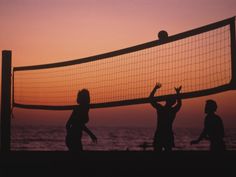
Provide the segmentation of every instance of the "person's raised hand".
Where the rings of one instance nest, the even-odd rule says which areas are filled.
[[[182,88],[182,86],[178,86],[180,87],[175,87],[175,90],[177,94],[179,94]]]
[[[162,84],[161,86],[161,83],[157,82],[155,88],[157,89],[161,88]]]

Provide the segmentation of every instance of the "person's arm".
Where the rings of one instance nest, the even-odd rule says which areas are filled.
[[[174,107],[175,108],[173,108],[175,112],[178,112],[180,109],[182,105],[182,101],[180,97],[180,93],[182,86],[175,88],[176,93],[177,103]]]
[[[191,146],[193,144],[197,144],[202,140],[205,138],[207,138],[207,128],[206,121],[205,119],[204,128],[200,135],[198,139],[191,141]]]
[[[84,125],[83,129],[90,137],[94,143],[97,143],[97,137]]]
[[[71,114],[69,119],[68,120],[66,124],[66,130],[70,130],[68,129],[71,127],[73,116],[74,118],[74,111],[76,110],[73,110]]]
[[[161,84],[160,83],[156,83],[156,84],[149,96],[150,102],[153,107],[157,109],[161,107],[161,105],[154,100],[154,96],[156,92],[160,87],[161,89]]]
[[[69,130],[71,123],[71,118],[69,118],[66,124],[66,130]]]
[[[221,130],[221,134],[222,138],[224,138],[225,134],[223,122],[221,118],[220,119],[220,124],[221,128],[220,126]]]

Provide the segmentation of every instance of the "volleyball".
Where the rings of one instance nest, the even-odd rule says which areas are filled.
[[[166,40],[168,38],[168,34],[167,31],[161,30],[158,34],[159,41],[160,40]]]

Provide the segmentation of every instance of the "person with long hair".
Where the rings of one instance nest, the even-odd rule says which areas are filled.
[[[83,131],[87,133],[95,144],[97,141],[97,139],[96,136],[92,133],[93,132],[86,127],[86,123],[88,123],[89,119],[90,99],[90,95],[88,90],[87,89],[83,89],[79,91],[77,97],[77,101],[78,105],[74,108],[71,115],[66,124],[66,132],[67,130],[66,139],[66,144],[70,152],[71,151],[76,152],[81,151],[83,150],[82,141],[82,133]]]

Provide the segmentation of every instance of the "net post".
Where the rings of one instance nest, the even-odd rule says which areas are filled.
[[[234,88],[232,89],[236,89],[236,45],[235,30],[235,18],[236,17],[232,18],[232,20],[230,24],[230,38],[231,42],[230,40],[231,46],[231,55],[232,63],[231,61],[232,65],[232,78],[231,83],[230,85]]]
[[[1,152],[9,152],[10,150],[10,141],[11,143],[10,137],[11,117],[11,62],[12,64],[11,60],[12,52],[8,50],[4,50],[3,52],[2,50],[2,75],[1,96],[2,94],[1,103]]]
[[[12,104],[11,110],[11,114],[13,118],[13,110],[15,102],[14,99],[14,69],[13,67],[12,76],[12,83],[11,81],[12,85],[12,88],[11,86],[12,90],[12,99],[11,102],[12,100],[11,106]]]

